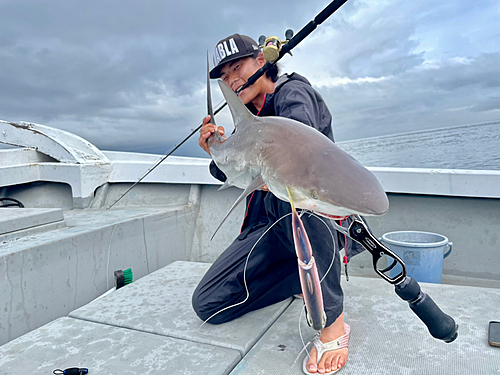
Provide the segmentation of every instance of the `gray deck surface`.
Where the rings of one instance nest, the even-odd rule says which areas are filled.
[[[200,328],[203,322],[197,317],[191,306],[191,299],[194,289],[211,264],[177,261],[107,296],[70,313],[70,317],[123,327],[141,331],[234,349],[238,350],[244,355],[283,312],[290,303],[291,299],[248,314],[241,318],[222,325],[215,325],[205,324]]]
[[[301,367],[305,352],[294,362],[303,347],[299,332],[299,321],[305,342],[310,341],[314,333],[300,317],[303,307],[303,301],[284,302],[249,314],[232,322],[216,326],[208,324],[199,329],[201,322],[193,312],[190,301],[193,288],[210,265],[191,262],[175,262],[103,298],[72,312],[70,318],[61,318],[0,347],[0,375],[27,373],[32,374],[49,374],[56,368],[84,366],[89,368],[89,374],[209,374],[302,374]],[[339,374],[406,374],[410,375],[425,374],[500,374],[500,349],[489,346],[487,340],[488,321],[500,319],[500,289],[495,289],[421,283],[422,289],[431,296],[440,307],[460,324],[458,339],[449,345],[431,337],[426,328],[403,301],[395,294],[391,285],[380,279],[351,277],[349,282],[343,281],[345,296],[345,321],[352,326],[349,361]]]
[[[60,318],[5,345],[0,348],[0,375],[9,375],[27,374],[34,375],[49,375],[56,369],[64,369],[74,367],[84,367],[89,369],[89,374],[115,375],[176,374],[199,374],[198,368],[203,362],[203,372],[211,374],[227,374],[241,358],[238,351],[171,338],[69,318]]]
[[[452,343],[447,344],[431,337],[425,326],[409,308],[407,303],[403,301],[395,294],[391,285],[381,279],[351,277],[349,283],[343,279],[345,321],[351,325],[351,336],[348,362],[339,374],[368,374],[372,375],[391,374],[419,375],[430,374],[449,375],[466,374],[483,375],[500,374],[500,348],[490,347],[487,340],[488,322],[492,320],[500,320],[500,290],[470,287],[421,283],[422,290],[430,295],[442,310],[452,316],[459,325],[459,337]],[[258,374],[302,374],[302,362],[306,355],[305,351],[294,365],[295,359],[303,347],[299,332],[299,317],[303,308],[303,302],[296,299],[281,317],[244,358],[231,374],[235,375]],[[305,343],[314,338],[314,333],[302,319],[301,328]]]

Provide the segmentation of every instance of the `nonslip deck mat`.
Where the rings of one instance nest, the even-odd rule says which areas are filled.
[[[430,295],[442,310],[451,315],[460,326],[458,339],[448,344],[433,338],[425,326],[403,301],[395,294],[393,286],[380,279],[351,277],[349,282],[342,281],[345,294],[345,321],[351,325],[351,336],[348,361],[339,374],[344,375],[364,374],[377,375],[396,374],[413,375],[500,374],[500,348],[490,347],[487,340],[488,324],[489,320],[500,320],[500,290],[496,289],[421,283],[422,290]],[[302,362],[306,352],[302,354],[294,365],[294,361],[303,347],[299,333],[299,318],[303,308],[303,300],[296,300],[247,354],[231,373],[232,375],[287,374],[302,374]],[[301,328],[306,343],[313,338],[314,333],[306,324],[303,316],[301,323]]]
[[[71,367],[88,368],[90,374],[122,375],[165,374],[191,375],[200,373],[200,365],[204,374],[222,375],[227,374],[241,358],[240,353],[233,350],[161,336],[69,318],[61,318],[4,345],[0,347],[0,375],[16,375],[20,374],[41,375],[52,374],[55,369],[63,370]]]
[[[118,290],[105,297],[80,308],[70,313],[70,317],[152,333],[160,335],[179,338],[195,342],[204,343],[237,350],[243,355],[247,352],[290,304],[291,299],[287,300],[248,314],[233,321],[220,325],[205,324],[201,328],[202,322],[196,315],[191,305],[192,294],[198,283],[211,264],[179,261],[173,263]]]

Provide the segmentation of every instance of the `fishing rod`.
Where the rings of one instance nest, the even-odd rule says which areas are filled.
[[[297,33],[294,36],[292,30],[287,30],[285,34],[286,41],[282,41],[277,37],[259,38],[259,41],[262,45],[264,56],[266,60],[266,64],[250,77],[246,83],[238,89],[237,94],[241,93],[243,90],[252,85],[282,58],[287,53],[291,54],[291,50],[301,42],[309,35],[321,24],[342,6],[348,0],[334,0],[326,7],[312,20]],[[163,156],[151,167],[130,187],[114,202],[105,209],[110,209],[138,184],[196,133],[201,129],[203,122],[197,128],[192,131],[189,135],[164,156]],[[214,110],[214,115],[218,114],[228,103],[225,102]]]

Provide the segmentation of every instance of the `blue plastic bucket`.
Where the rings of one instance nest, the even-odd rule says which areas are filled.
[[[428,232],[410,231],[388,232],[382,236],[381,240],[387,247],[398,255],[404,262],[406,267],[407,275],[413,278],[419,282],[442,283],[443,259],[450,255],[453,244],[448,238],[442,235]],[[401,266],[398,265],[388,272],[390,276],[394,277],[401,273]],[[445,254],[445,247],[449,248]]]

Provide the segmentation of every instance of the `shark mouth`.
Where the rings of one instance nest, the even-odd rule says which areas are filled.
[[[347,219],[350,215],[344,216],[339,216],[327,214],[316,211],[314,212],[318,214],[318,215],[323,216],[323,217],[335,220],[343,220]]]

